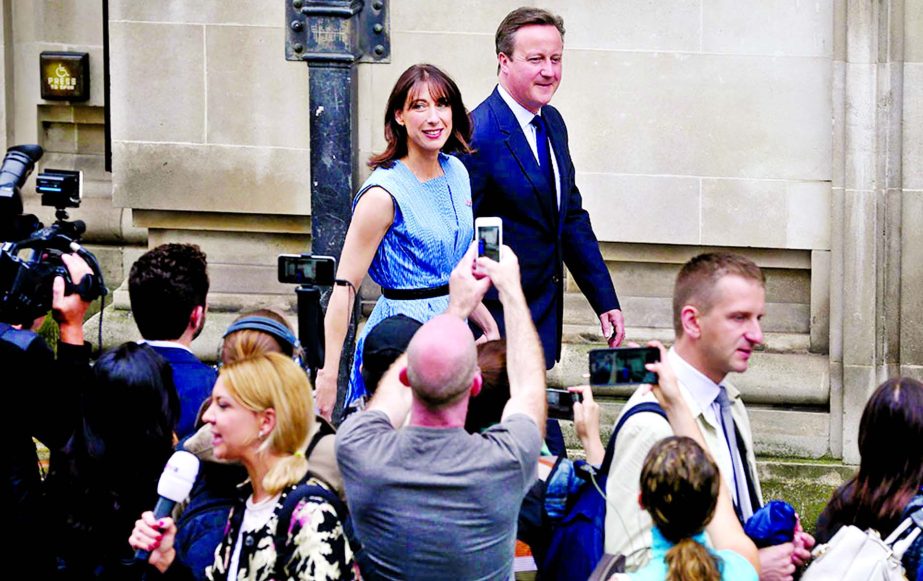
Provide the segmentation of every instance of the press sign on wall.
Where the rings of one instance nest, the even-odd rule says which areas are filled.
[[[90,89],[89,53],[72,52],[42,52],[40,56],[41,74],[41,99],[49,100],[85,101],[89,99]]]

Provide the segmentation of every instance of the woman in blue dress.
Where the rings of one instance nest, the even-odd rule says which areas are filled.
[[[431,65],[421,64],[410,67],[400,76],[389,98],[385,114],[386,150],[368,161],[374,171],[356,195],[352,217],[342,252],[336,278],[348,281],[352,286],[335,286],[329,302],[325,320],[325,361],[316,378],[316,401],[319,414],[330,419],[336,401],[338,369],[356,290],[367,273],[382,287],[382,294],[357,341],[357,348],[344,408],[363,398],[365,391],[360,372],[362,348],[366,334],[381,320],[400,313],[423,322],[445,311],[448,304],[448,282],[450,273],[464,255],[474,237],[469,176],[461,162],[449,154],[469,152],[470,123],[457,86],[445,73]],[[495,322],[483,305],[479,305],[470,316],[489,339],[500,337]]]

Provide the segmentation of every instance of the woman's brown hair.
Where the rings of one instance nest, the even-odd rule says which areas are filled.
[[[403,110],[409,98],[415,95],[423,85],[427,86],[431,96],[434,100],[444,99],[452,109],[452,132],[442,150],[445,153],[470,153],[471,124],[458,87],[448,75],[435,66],[428,64],[417,64],[408,68],[398,79],[389,97],[386,107],[384,121],[384,135],[388,146],[384,151],[371,157],[367,165],[372,168],[390,168],[395,161],[406,156],[408,152],[406,128],[399,124],[395,117],[396,112]]]
[[[860,421],[858,444],[861,459],[858,473],[836,492],[827,510],[831,522],[852,524],[862,529],[873,528],[886,537],[899,523],[906,505],[923,486],[923,383],[909,378],[892,378],[880,385],[871,396],[865,407]]]
[[[644,462],[641,473],[641,503],[648,512],[661,534],[674,545],[665,556],[668,571],[666,581],[680,581],[692,579],[704,581],[721,581],[720,560],[692,538],[703,530],[713,517],[719,493],[720,477],[717,466],[699,445],[691,438],[674,436],[661,440],[649,452]]]

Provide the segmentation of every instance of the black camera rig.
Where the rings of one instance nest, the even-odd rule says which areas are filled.
[[[96,256],[79,245],[80,237],[85,231],[85,224],[80,220],[68,221],[67,208],[79,207],[81,196],[81,172],[66,170],[46,170],[36,177],[36,191],[42,195],[42,205],[56,208],[56,222],[47,228],[33,215],[24,215],[21,191],[35,164],[43,156],[43,149],[37,145],[20,145],[9,148],[0,168],[0,242],[0,288],[0,321],[27,326],[51,309],[53,281],[58,275],[65,280],[65,294],[77,293],[88,302],[108,294]],[[69,253],[76,253],[88,264],[93,273],[73,282],[61,256]]]

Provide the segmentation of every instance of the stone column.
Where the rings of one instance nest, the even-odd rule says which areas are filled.
[[[903,2],[895,0],[879,2],[846,2],[838,11],[845,49],[837,55],[836,71],[844,91],[842,105],[834,108],[841,116],[842,157],[835,173],[833,214],[836,227],[833,267],[834,282],[831,286],[831,370],[834,377],[831,398],[832,413],[842,405],[842,449],[844,460],[858,462],[857,440],[859,420],[868,397],[881,380],[897,372],[900,338],[901,216],[901,128],[903,61]]]
[[[902,168],[901,177],[902,197],[901,284],[900,373],[923,381],[923,213],[923,0],[904,0],[904,14],[903,113]]]

